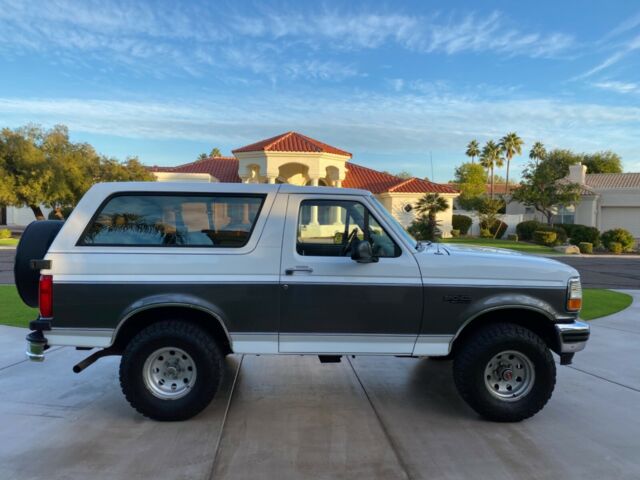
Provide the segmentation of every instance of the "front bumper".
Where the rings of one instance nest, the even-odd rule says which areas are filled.
[[[560,351],[561,354],[568,354],[575,353],[584,349],[589,338],[590,334],[590,327],[587,323],[580,321],[576,321],[571,323],[560,323],[554,324],[558,335]]]

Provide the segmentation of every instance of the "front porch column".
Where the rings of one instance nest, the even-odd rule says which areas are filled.
[[[314,225],[318,225],[319,224],[318,215],[318,207],[316,206],[312,206],[310,212],[310,224]],[[312,178],[311,181],[311,186],[318,186],[319,184],[319,179],[317,178]]]

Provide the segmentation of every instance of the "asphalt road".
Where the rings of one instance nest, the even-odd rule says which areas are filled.
[[[580,272],[584,286],[588,287],[607,288],[640,289],[640,256],[618,258],[609,256],[605,257],[564,257],[553,257],[553,258],[573,266]],[[15,250],[0,250],[0,284],[8,284],[13,283],[13,259]]]
[[[211,480],[244,479],[524,479],[640,479],[640,364],[638,360],[640,337],[640,291],[635,291],[632,308],[608,318],[592,321],[593,333],[587,349],[576,356],[573,366],[559,367],[555,394],[541,413],[519,424],[490,423],[481,419],[456,395],[449,362],[387,357],[358,357],[335,364],[322,364],[312,356],[232,356],[227,359],[225,380],[217,397],[203,413],[187,422],[163,423],[146,420],[129,407],[120,392],[117,377],[118,357],[103,358],[80,375],[72,374],[71,366],[88,354],[68,348],[52,349],[42,365],[23,361],[23,329],[0,327],[0,479],[7,480],[103,479],[146,478]]]

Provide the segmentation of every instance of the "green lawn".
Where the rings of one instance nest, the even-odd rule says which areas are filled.
[[[19,297],[15,286],[11,285],[0,285],[0,324],[21,327],[27,327],[29,322],[37,317],[37,309],[32,308],[25,306]]]
[[[465,237],[463,238],[452,238],[442,239],[442,243],[447,243],[493,247],[503,248],[531,254],[542,254],[549,255],[558,254],[558,252],[549,247],[526,242],[500,239],[490,239],[470,237]]]
[[[10,238],[6,239],[0,239],[0,246],[15,246],[18,244],[19,240],[20,239],[13,238]]]
[[[583,308],[579,316],[585,320],[591,320],[618,312],[628,307],[632,302],[632,297],[627,294],[604,289],[585,289],[583,293]]]
[[[580,315],[583,320],[590,320],[615,313],[628,307],[632,301],[632,297],[626,294],[602,289],[584,289],[584,306]],[[11,285],[0,285],[0,324],[5,325],[21,327],[27,327],[29,321],[35,319],[37,315],[37,309],[27,307],[23,304],[18,295],[15,286]]]

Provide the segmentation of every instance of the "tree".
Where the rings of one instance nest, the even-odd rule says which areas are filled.
[[[415,206],[416,213],[420,216],[417,222],[423,223],[425,240],[432,240],[434,239],[438,229],[437,227],[438,223],[436,216],[440,212],[446,211],[449,207],[448,201],[437,194],[426,194],[421,198],[419,199]]]
[[[211,157],[221,157],[222,155],[220,149],[216,147],[214,147],[211,151],[209,155]]]
[[[537,163],[545,158],[547,153],[545,147],[541,142],[537,141],[532,147],[529,153],[529,158]]]
[[[514,155],[521,155],[522,153],[523,140],[514,132],[510,132],[501,138],[499,146],[506,157],[506,170],[505,193],[507,196],[509,193],[509,179],[510,163]]]
[[[475,158],[481,154],[480,150],[478,140],[472,139],[467,146],[467,149],[465,153],[468,157],[470,157],[472,161],[471,162],[473,165],[475,162]]]
[[[623,171],[621,157],[617,154],[611,151],[603,151],[590,154],[583,154],[582,164],[587,165],[587,173],[622,173]]]
[[[206,160],[210,157],[209,156],[208,154],[203,152],[204,153],[200,153],[197,158],[197,161],[201,161]]]
[[[154,176],[135,159],[128,159],[123,165],[117,161],[98,154],[89,144],[70,142],[67,126],[57,125],[48,131],[36,126],[28,126],[13,130],[6,128],[0,133],[0,204],[30,207],[37,219],[43,219],[44,215],[40,207],[42,205],[53,208],[59,213],[63,207],[73,207],[95,182],[121,180],[153,180]]]
[[[467,162],[456,168],[454,181],[458,186],[461,193],[458,199],[459,205],[466,210],[475,210],[480,200],[484,197],[486,193],[487,175],[485,170],[481,165]]]
[[[571,205],[578,201],[580,197],[579,185],[566,181],[565,165],[546,158],[537,164],[532,160],[522,174],[522,181],[519,188],[513,192],[513,199],[534,208],[545,216],[548,224],[552,225],[552,218],[557,207]]]
[[[478,211],[481,228],[485,228],[492,232],[495,239],[497,237],[500,230],[499,225],[501,222],[499,215],[500,210],[504,207],[504,202],[500,199],[493,199],[485,197],[478,205],[477,209]]]
[[[489,172],[490,178],[490,197],[494,199],[494,171],[495,167],[499,168],[503,166],[503,161],[501,148],[493,140],[489,140],[483,148],[480,158],[480,164]]]
[[[562,173],[562,177],[569,175],[569,166],[576,164],[581,163],[584,155],[577,154],[567,149],[555,149],[548,152],[547,153],[542,163],[544,162],[548,162],[554,165],[557,170]]]

